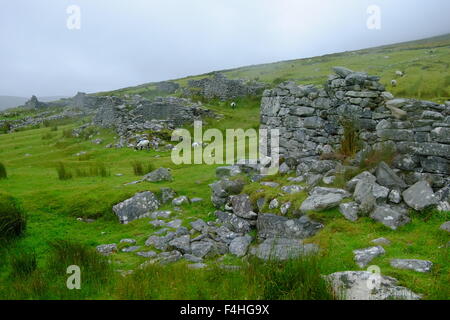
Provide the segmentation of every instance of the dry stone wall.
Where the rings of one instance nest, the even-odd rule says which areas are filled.
[[[296,159],[297,161],[318,159],[321,154],[339,150],[343,132],[342,122],[346,119],[355,123],[360,130],[359,135],[365,149],[392,146],[398,154],[394,162],[394,167],[403,171],[412,183],[426,175],[431,178],[435,187],[448,185],[450,173],[450,103],[443,104],[409,99],[395,99],[379,81],[378,77],[340,67],[334,67],[335,74],[330,76],[324,86],[320,88],[310,85],[298,85],[292,82],[286,82],[273,89],[264,91],[261,106],[261,128],[280,129],[280,152],[283,157]]]

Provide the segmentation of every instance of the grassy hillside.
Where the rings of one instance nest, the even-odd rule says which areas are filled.
[[[373,263],[380,266],[383,274],[395,277],[405,286],[429,299],[446,299],[450,297],[447,234],[439,229],[440,224],[450,219],[449,213],[424,212],[412,214],[412,223],[394,232],[366,217],[355,222],[346,221],[336,210],[329,210],[313,216],[325,224],[325,228],[309,241],[319,244],[322,250],[318,261],[294,261],[287,264],[260,264],[252,260],[242,261],[228,254],[222,261],[206,260],[207,264],[213,267],[210,271],[188,270],[184,261],[165,268],[153,266],[123,278],[119,271],[136,270],[146,259],[131,253],[119,253],[112,256],[109,264],[90,256],[87,248],[106,243],[116,243],[125,238],[134,238],[141,247],[147,238],[159,229],[149,224],[149,219],[141,219],[126,225],[120,225],[111,210],[111,206],[139,192],[148,190],[158,192],[161,187],[171,187],[180,195],[204,198],[203,202],[183,206],[181,212],[175,212],[167,221],[180,218],[185,226],[195,219],[215,220],[214,209],[210,201],[210,190],[208,184],[215,180],[215,166],[199,165],[174,166],[167,151],[136,151],[128,149],[105,148],[106,144],[114,142],[115,132],[99,129],[94,138],[103,138],[102,144],[97,145],[86,139],[70,137],[68,131],[83,123],[83,119],[72,122],[0,135],[0,162],[6,167],[7,179],[0,179],[0,192],[6,192],[18,198],[27,216],[27,228],[24,236],[0,249],[0,299],[206,299],[312,299],[329,298],[317,275],[347,270],[356,270],[352,250],[371,246],[370,240],[384,236],[392,241],[386,255],[376,258]],[[399,87],[392,90],[395,94],[439,101],[449,98],[450,35],[429,40],[300,60],[290,61],[225,71],[231,78],[251,78],[273,84],[286,79],[294,79],[301,83],[322,83],[335,64],[382,75],[384,83],[388,83],[397,69],[406,72],[406,77],[399,79]],[[227,103],[208,101],[205,106],[225,116],[220,120],[208,120],[206,126],[222,129],[231,128],[257,128],[259,124],[259,98],[239,100],[237,110],[230,110]],[[56,265],[75,247],[54,244],[65,244],[65,239],[87,247],[75,248],[85,258],[87,279],[82,290],[68,291],[65,286],[66,272]],[[141,177],[134,175],[132,164],[135,160],[156,167],[172,168],[173,182],[124,185]],[[424,274],[394,269],[389,264],[390,258],[414,258],[431,260],[436,265],[431,273]],[[23,253],[35,254],[37,261],[35,270],[25,276],[16,275],[17,255]],[[114,91],[112,94],[139,93],[150,96],[155,94],[153,83],[141,86]],[[86,171],[99,167],[106,168],[106,174],[82,177],[76,175],[77,170]],[[60,180],[56,169],[61,163],[75,175],[72,179]],[[301,290],[305,280],[319,289],[307,295]],[[240,271],[218,269],[221,264],[242,266]],[[285,177],[277,176],[272,179],[284,185],[290,184]],[[307,195],[301,192],[291,199],[300,203]],[[248,190],[262,189],[259,184],[248,184]],[[94,218],[95,222],[87,223],[76,218]],[[189,78],[176,80],[184,85]]]
[[[380,75],[381,83],[396,96],[421,99],[442,102],[450,99],[450,34],[442,36],[421,40],[379,47],[295,60],[260,65],[248,66],[240,68],[221,71],[230,78],[241,78],[258,80],[273,85],[286,80],[294,80],[301,84],[311,84],[322,85],[332,71],[332,66],[344,66],[357,71],[363,71],[373,75]],[[101,94],[129,94],[136,93],[146,95],[155,95],[155,85],[152,83],[142,85],[109,92]],[[206,74],[174,80],[184,87],[189,79],[199,79],[211,74]],[[405,76],[400,78],[394,74],[398,70],[404,72]],[[398,86],[394,88],[390,85],[392,79],[398,80]]]

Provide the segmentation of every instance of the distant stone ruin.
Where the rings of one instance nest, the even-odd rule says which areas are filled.
[[[379,77],[371,76],[361,72],[355,72],[342,67],[334,67],[335,74],[331,75],[323,88],[318,88],[312,85],[300,86],[292,82],[282,83],[276,88],[264,92],[261,105],[261,128],[280,129],[280,154],[286,158],[293,158],[299,161],[307,161],[318,159],[321,154],[333,152],[339,150],[344,130],[341,124],[344,119],[349,119],[357,124],[364,149],[392,147],[398,154],[394,162],[394,167],[408,173],[406,178],[412,183],[426,176],[433,181],[433,187],[441,187],[450,183],[450,102],[442,105],[432,102],[409,99],[395,99],[379,82]]]
[[[188,88],[184,91],[188,95],[193,95],[197,94],[206,98],[209,99],[217,98],[224,101],[235,99],[241,97],[256,95],[262,92],[265,87],[265,84],[254,81],[247,81],[240,79],[229,79],[221,73],[215,73],[212,78],[205,78],[198,80],[190,80],[188,83]]]

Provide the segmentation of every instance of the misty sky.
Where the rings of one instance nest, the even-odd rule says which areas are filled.
[[[78,91],[93,92],[109,90],[155,81],[171,79],[233,67],[307,57],[423,38],[450,32],[450,1],[444,0],[219,0],[0,0],[0,95],[31,96],[73,95]],[[369,30],[365,24],[369,16],[366,11],[369,5],[378,5],[381,9],[381,30]],[[69,15],[66,11],[69,5],[78,5],[81,11],[81,30],[69,30],[66,25]]]

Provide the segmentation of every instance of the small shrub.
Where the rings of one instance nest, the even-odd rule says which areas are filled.
[[[72,173],[68,170],[63,162],[59,162],[56,168],[58,175],[59,180],[68,180],[73,178],[73,177]]]
[[[144,164],[140,161],[133,161],[132,163],[133,171],[136,176],[142,176],[155,170],[155,168],[153,164],[151,163],[147,163],[147,165]]]
[[[340,154],[341,154],[347,157],[351,157],[355,155],[359,150],[361,146],[361,141],[359,137],[359,129],[357,124],[355,120],[351,119],[342,119],[341,124],[344,130],[344,133],[341,141],[341,145]]]
[[[10,259],[12,271],[12,277],[18,277],[22,278],[27,277],[36,270],[37,266],[37,262],[36,253],[33,251],[29,252],[19,252],[11,255]]]
[[[0,162],[0,180],[2,179],[6,179],[7,177],[7,173],[6,168],[3,163]]]
[[[22,235],[26,227],[26,218],[18,201],[13,197],[5,193],[0,192],[0,241],[8,241],[18,237]]]

